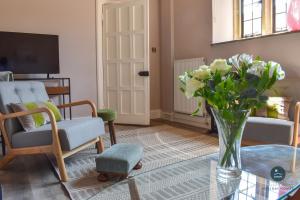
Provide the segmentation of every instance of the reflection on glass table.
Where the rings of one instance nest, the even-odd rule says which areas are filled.
[[[241,151],[243,172],[241,179],[232,181],[229,183],[222,183],[217,181],[216,176],[217,154],[197,158],[177,163],[138,175],[108,187],[102,191],[92,199],[127,199],[138,200],[143,199],[147,200],[184,199],[206,200],[217,199],[249,200],[260,199],[267,200],[284,199],[297,188],[300,187],[300,150],[289,146],[275,145],[261,145],[263,146],[244,147]],[[271,171],[274,167],[280,167],[284,169],[285,173],[285,178],[279,182],[272,180]]]

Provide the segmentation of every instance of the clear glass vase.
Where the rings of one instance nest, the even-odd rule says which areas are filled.
[[[218,180],[225,182],[229,181],[231,179],[235,179],[240,178],[241,174],[241,160],[240,155],[241,141],[245,125],[250,112],[249,110],[233,111],[221,111],[211,108],[218,129],[219,139],[219,159],[217,169],[217,176]]]

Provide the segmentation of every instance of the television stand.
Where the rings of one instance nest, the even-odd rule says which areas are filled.
[[[47,74],[47,78],[18,78],[14,80],[17,81],[40,81],[45,83],[46,90],[49,97],[61,97],[62,104],[65,104],[66,102],[71,103],[71,83],[70,78],[50,78],[49,74]],[[71,107],[68,109],[69,113],[69,118],[72,119],[72,109]],[[62,108],[64,119],[66,119],[66,113],[67,115],[66,108],[64,108],[63,110]],[[49,83],[55,83],[58,84],[54,86]]]
[[[47,79],[56,79],[54,77],[50,77],[51,75],[52,74],[47,74]]]

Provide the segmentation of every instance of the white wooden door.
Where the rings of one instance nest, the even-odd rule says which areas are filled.
[[[104,87],[105,103],[106,107],[111,108],[117,111],[117,118],[116,123],[127,124],[149,125],[150,121],[150,99],[149,76],[149,43],[148,28],[149,24],[148,11],[148,0],[132,0],[123,2],[103,5],[103,43],[104,47],[103,51],[104,77]]]

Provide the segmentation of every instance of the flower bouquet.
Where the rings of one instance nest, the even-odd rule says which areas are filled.
[[[285,73],[279,64],[273,61],[265,62],[259,57],[253,59],[251,55],[243,54],[236,55],[227,60],[223,59],[217,59],[213,61],[210,66],[202,65],[197,70],[186,72],[180,76],[181,89],[188,98],[198,98],[201,103],[200,97],[204,98],[211,108],[214,117],[216,122],[219,134],[219,144],[220,148],[219,155],[219,160],[217,168],[218,179],[225,180],[232,178],[239,178],[241,174],[241,165],[240,152],[241,140],[244,128],[251,109],[262,107],[266,102],[268,98],[264,96],[264,92],[272,87],[276,81],[284,79]],[[199,106],[193,114],[194,116],[200,110],[200,102]]]

